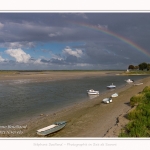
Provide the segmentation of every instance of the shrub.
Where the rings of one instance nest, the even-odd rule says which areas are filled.
[[[140,116],[140,113],[136,110],[134,110],[127,115],[127,119],[132,120],[136,119],[139,114]]]
[[[127,117],[130,121],[121,132],[119,135],[119,137],[149,137],[150,135],[150,86],[148,86],[143,89],[142,93],[138,94],[134,96],[130,99],[130,104],[132,107],[136,105],[137,105],[136,109],[135,109],[128,114]]]
[[[143,90],[142,93],[150,92],[150,86],[146,86]]]
[[[130,103],[131,107],[133,107],[139,104],[137,103],[141,103],[139,102],[143,101],[144,98],[145,100],[145,94],[141,93],[139,94],[138,94],[134,96],[130,99]]]

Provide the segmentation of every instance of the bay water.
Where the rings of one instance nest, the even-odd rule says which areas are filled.
[[[0,125],[5,125],[13,123],[19,121],[23,119],[32,117],[40,115],[41,113],[48,112],[55,112],[66,107],[82,101],[92,100],[87,94],[87,90],[92,89],[97,90],[101,93],[100,94],[109,90],[105,87],[107,86],[113,83],[113,84],[117,86],[116,88],[118,88],[127,84],[125,80],[129,78],[134,80],[136,81],[143,78],[148,77],[146,76],[126,76],[106,75],[108,76],[91,77],[87,77],[78,79],[74,79],[58,81],[40,82],[36,82],[34,83],[29,80],[15,80],[1,81],[0,84]]]

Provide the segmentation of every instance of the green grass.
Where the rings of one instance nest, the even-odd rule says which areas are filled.
[[[146,86],[141,93],[134,96],[130,99],[130,103],[131,107],[136,106],[136,109],[135,109],[129,113],[128,112],[127,119],[129,119],[130,120],[128,124],[124,127],[119,135],[119,137],[150,137],[150,86]]]
[[[150,75],[150,71],[144,70],[145,71],[139,70],[132,70],[128,72],[124,72],[124,74],[129,75],[140,75],[138,74],[143,75]]]

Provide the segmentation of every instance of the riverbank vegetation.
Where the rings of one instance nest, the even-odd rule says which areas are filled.
[[[149,71],[150,69],[150,64],[145,62],[141,63],[135,66],[133,65],[129,65],[128,68],[130,70],[140,70],[145,71],[145,70]]]
[[[150,71],[146,71],[138,70],[131,70],[129,71],[123,72],[122,75],[150,75]]]
[[[135,109],[128,113],[126,117],[130,120],[128,124],[123,128],[119,136],[120,137],[150,137],[150,86],[148,86],[144,88],[142,92],[134,96],[130,99],[130,103],[131,107],[134,107]]]

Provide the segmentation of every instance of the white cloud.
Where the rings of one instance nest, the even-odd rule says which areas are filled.
[[[35,46],[34,42],[4,42],[6,43],[2,43],[1,42],[0,47],[5,47],[11,49],[25,48],[26,48],[34,47]]]
[[[44,64],[42,61],[41,63],[41,59],[36,59],[38,60],[33,61],[33,64],[40,65],[40,64]]]
[[[67,47],[63,50],[63,54],[68,55],[76,56],[77,57],[81,57],[83,54],[82,50],[79,49],[73,50],[71,48]]]
[[[107,30],[108,29],[108,25],[102,25],[98,24],[98,28],[102,29],[103,30]]]
[[[4,24],[0,23],[0,28],[1,30],[4,26]]]
[[[6,59],[3,59],[0,55],[0,62],[2,62]]]
[[[59,55],[53,54],[55,53],[50,52],[51,58],[54,59],[60,60],[64,60],[64,58],[63,58]]]
[[[10,42],[8,46],[10,47],[8,48],[21,48],[22,46],[22,44],[18,42]]]
[[[22,63],[20,62],[27,63],[28,63],[31,57],[30,55],[25,53],[22,49],[7,49],[9,50],[4,51],[12,57],[16,59],[16,61]]]
[[[58,32],[54,33],[51,33],[47,35],[50,37],[54,37],[62,35]]]
[[[87,67],[92,66],[92,64],[84,63],[77,63],[76,66],[78,66],[85,67],[86,65],[86,67],[89,66]]]

